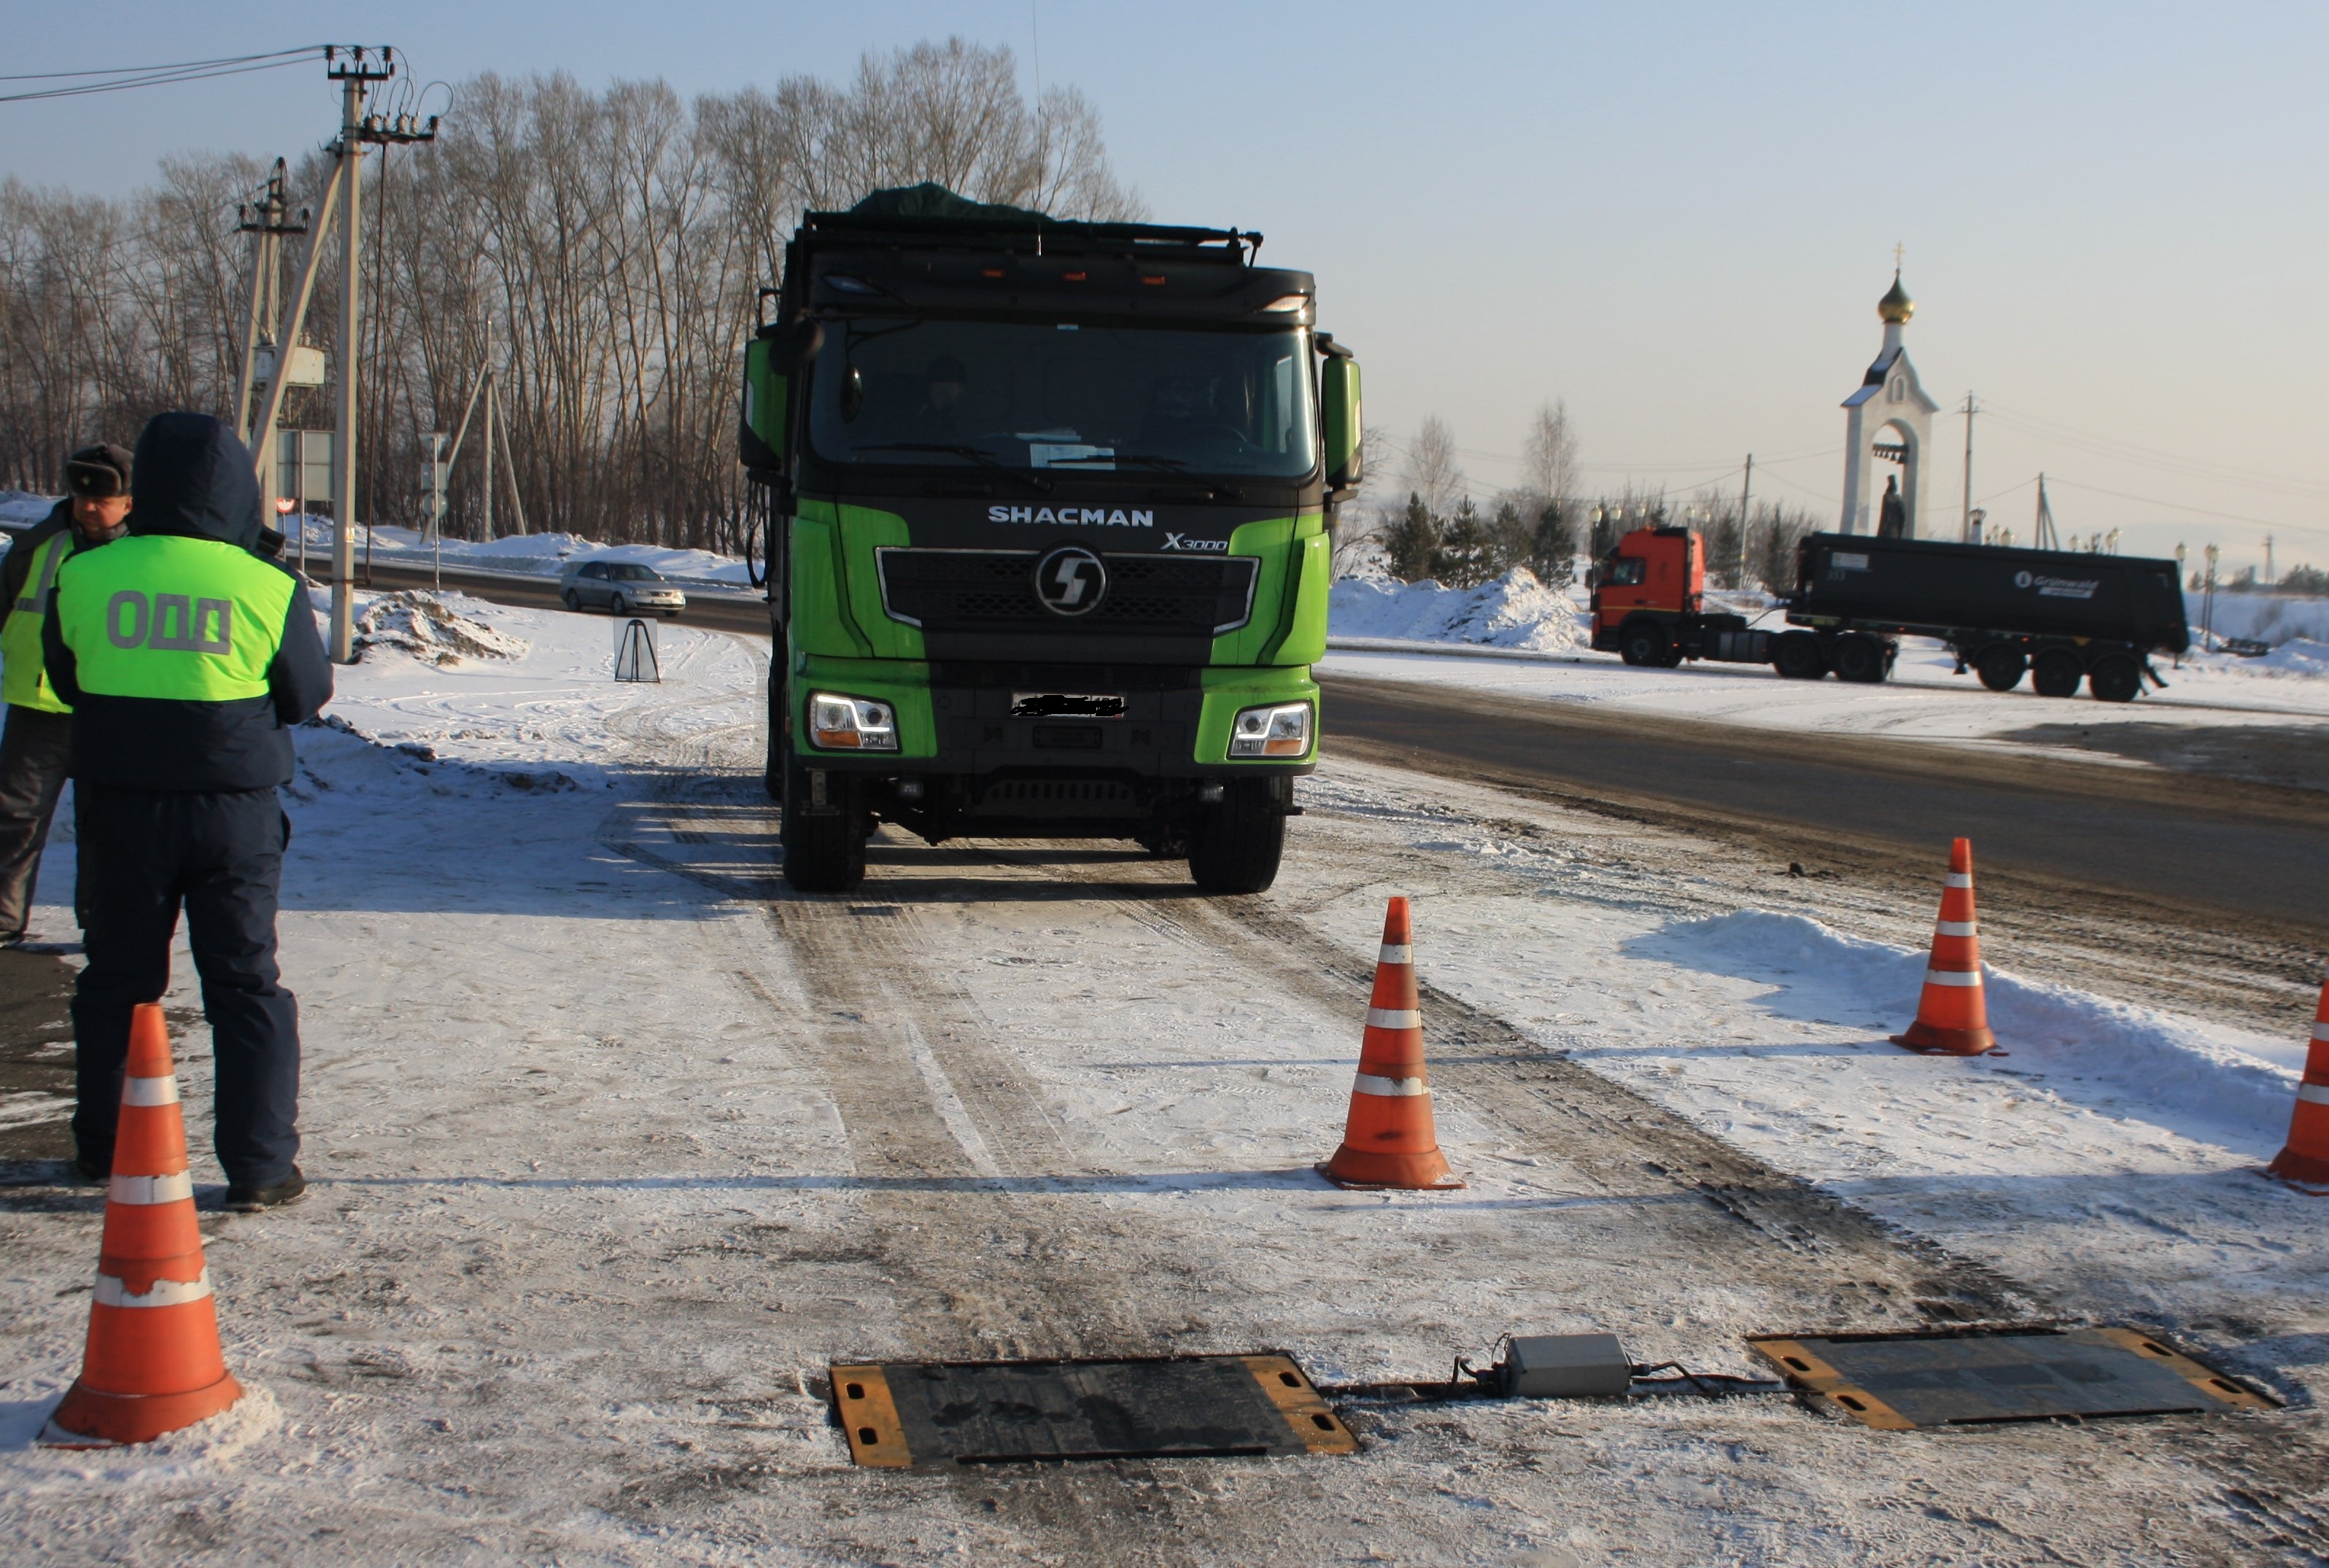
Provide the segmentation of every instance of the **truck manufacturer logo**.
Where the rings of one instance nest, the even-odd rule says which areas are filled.
[[[2041,576],[2024,570],[2015,574],[2015,587],[2025,589],[2035,588],[2039,596],[2090,600],[2099,587],[2099,579],[2075,579]]]
[[[1179,533],[1168,532],[1159,548],[1164,550],[1201,552],[1226,553],[1229,548],[1229,540],[1222,540],[1193,539]]]
[[[1154,509],[1062,508],[998,505],[989,506],[987,516],[989,522],[1014,524],[1135,528],[1155,527]]]
[[[1091,551],[1077,546],[1061,546],[1044,554],[1035,568],[1035,591],[1046,608],[1060,615],[1072,617],[1087,614],[1099,604],[1107,592],[1108,577],[1104,562]]]

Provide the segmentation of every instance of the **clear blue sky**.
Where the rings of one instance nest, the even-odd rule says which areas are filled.
[[[35,5],[6,0],[0,17],[5,73],[196,58],[352,36],[401,46],[423,77],[565,70],[588,82],[659,74],[687,93],[850,70],[862,51],[954,34],[1013,46],[1031,79],[1037,28],[1043,80],[1078,85],[1100,107],[1116,164],[1163,220],[1261,227],[1273,258],[1318,273],[1323,320],[1365,361],[1371,421],[1402,437],[1434,411],[1452,421],[1480,489],[1508,482],[1528,410],[1546,397],[1567,399],[1595,481],[1693,484],[1757,451],[1757,488],[1830,512],[1841,488],[1841,401],[1879,344],[1874,306],[1900,240],[1919,311],[1907,340],[1929,389],[1947,405],[1973,390],[2001,410],[1977,427],[1975,497],[2026,534],[2036,471],[2060,476],[2055,511],[2066,530],[2128,529],[2130,549],[2221,541],[2230,565],[2258,559],[2265,531],[2279,534],[2278,563],[2329,564],[2324,259],[2329,8],[2321,5],[1994,5],[1224,4],[1198,0],[1148,6],[997,4],[398,4]],[[118,194],[147,181],[161,153],[193,146],[288,155],[327,137],[336,109],[316,66],[61,104],[0,105],[0,168],[31,181]],[[1954,523],[1962,420],[1942,418],[1928,504]]]

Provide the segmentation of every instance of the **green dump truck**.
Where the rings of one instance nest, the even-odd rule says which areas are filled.
[[[1324,653],[1334,512],[1361,479],[1360,377],[1349,352],[1315,330],[1313,276],[1258,265],[1259,233],[1071,221],[967,201],[929,185],[876,193],[849,211],[806,214],[746,353],[740,451],[764,521],[757,549],[772,618],[767,787],[781,803],[785,877],[797,889],[844,891],[863,879],[867,836],[886,821],[937,843],[957,836],[1125,838],[1186,861],[1199,887],[1220,893],[1259,892],[1275,879],[1296,777],[1315,766],[1320,703],[1310,665]]]

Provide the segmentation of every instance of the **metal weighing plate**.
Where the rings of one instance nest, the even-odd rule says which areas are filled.
[[[1120,1360],[857,1365],[831,1367],[834,1404],[857,1465],[892,1468],[1146,1457],[1227,1457],[1355,1452],[1357,1441],[1291,1358],[1282,1354]]]
[[[1812,1393],[1871,1427],[1893,1430],[2044,1419],[2275,1408],[2271,1402],[2138,1330],[2107,1328],[2055,1333],[1753,1338],[1748,1343],[1796,1387]]]

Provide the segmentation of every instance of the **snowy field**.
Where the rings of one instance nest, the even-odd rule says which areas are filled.
[[[100,1207],[85,1190],[19,1188],[0,1208],[0,1280],[10,1350],[0,1401],[0,1539],[20,1561],[550,1559],[564,1563],[1381,1562],[1434,1563],[2306,1561],[2329,1548],[2329,1459],[2316,1410],[2329,1382],[2329,1208],[2257,1176],[2285,1134],[2303,1042],[2084,991],[1992,944],[1993,1019],[2010,1054],[1969,1062],[1915,1057],[1884,1043],[1913,1013],[1928,902],[1878,906],[1715,843],[1391,771],[1332,761],[1307,784],[1278,887],[1257,900],[1193,897],[1178,869],[1115,846],[875,843],[868,884],[844,899],[786,895],[759,777],[765,640],[661,626],[662,685],[615,685],[605,620],[391,595],[364,604],[372,646],[301,751],[282,930],[306,1032],[305,1203],[284,1213],[206,1221],[230,1364],[255,1393],[233,1413],[149,1449],[92,1457],[28,1446],[76,1367]],[[823,1416],[823,1367],[850,1358],[1290,1349],[1321,1382],[1438,1376],[1508,1331],[1617,1330],[1637,1358],[1746,1374],[1745,1333],[1917,1326],[1938,1315],[2154,1324],[2296,1403],[2275,1415],[1879,1434],[1777,1399],[1351,1407],[1367,1450],[1355,1460],[1152,1463],[956,1476],[859,1472]],[[1311,1173],[1339,1136],[1383,897],[1412,895],[1442,1144],[1470,1187],[1451,1195],[1345,1194]],[[205,1038],[181,1041],[198,1190],[214,1200]],[[182,947],[168,1006],[199,1005]],[[42,887],[69,889],[71,844],[58,844]]]

